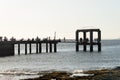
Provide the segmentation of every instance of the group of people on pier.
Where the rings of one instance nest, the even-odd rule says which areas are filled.
[[[81,37],[80,39],[80,43],[88,43],[89,41],[89,39],[87,37],[84,41]]]
[[[16,38],[12,37],[9,39],[5,36],[6,37],[2,37],[1,35],[0,40],[1,41],[41,41],[41,37],[40,39],[38,36],[35,38],[29,39],[31,38],[26,39],[26,40],[23,38],[22,38],[18,40]],[[48,38],[43,38],[42,41],[46,41],[51,40],[50,37],[46,37]],[[54,40],[55,40],[55,39],[54,38]]]
[[[81,41],[78,42],[83,43],[89,43],[89,39],[88,38],[84,39],[80,38],[79,40]],[[94,42],[97,42],[99,40],[96,38],[95,37]]]

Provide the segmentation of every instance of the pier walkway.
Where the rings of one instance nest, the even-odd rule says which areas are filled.
[[[53,52],[57,52],[57,43],[62,41],[58,40],[49,40],[45,39],[47,40],[28,40],[24,41],[26,40],[14,41],[16,40],[8,41],[0,41],[0,56],[14,56],[15,54],[15,45],[19,46],[18,47],[17,52],[18,50],[18,54],[19,56],[21,52],[20,51],[20,46],[22,43],[25,47],[25,55],[29,54],[28,53],[28,51],[30,55],[32,52],[32,46],[30,45],[35,44],[36,46],[35,45],[36,49],[36,53],[39,54],[37,53],[42,53],[42,45],[45,44],[46,45],[45,49],[46,47],[46,53],[51,52],[49,53]],[[29,47],[29,51],[28,50]]]

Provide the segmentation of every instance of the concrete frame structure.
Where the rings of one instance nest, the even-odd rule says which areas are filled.
[[[83,45],[83,51],[86,51],[87,49],[87,45],[90,45],[90,52],[93,52],[93,45],[98,45],[98,52],[102,51],[101,50],[101,30],[99,29],[80,29],[82,30],[77,30],[76,33],[76,52],[80,51],[79,50],[79,45]],[[97,32],[98,36],[95,42],[93,39],[93,33],[96,32]],[[79,33],[82,32],[83,34],[83,40],[81,37],[79,40]],[[86,38],[87,34],[86,36],[87,32],[91,33],[90,34],[90,39]],[[91,41],[88,41],[89,40]]]

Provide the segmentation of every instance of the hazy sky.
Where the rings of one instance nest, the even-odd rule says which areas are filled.
[[[64,38],[62,37],[70,38],[74,38],[76,29],[89,28],[90,25],[90,28],[100,28],[102,32],[102,39],[109,39],[120,38],[120,0],[0,0],[0,35],[9,37],[9,38],[13,36],[17,38],[22,38],[22,37],[26,38],[30,37],[30,38],[38,36],[42,38],[45,37],[51,36],[52,37],[54,36],[54,32],[56,32],[57,36],[57,38]]]

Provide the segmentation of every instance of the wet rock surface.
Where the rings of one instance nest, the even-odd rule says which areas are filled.
[[[29,79],[23,79],[26,80],[120,80],[120,67],[118,67],[114,69],[109,69],[95,70],[84,71],[82,74],[93,74],[90,76],[83,76],[85,75],[81,76],[72,76],[71,78],[71,74],[72,75],[75,73],[71,73],[63,71],[55,71],[48,73],[44,73],[43,76],[37,77],[39,78]],[[82,73],[77,73],[80,74]]]

